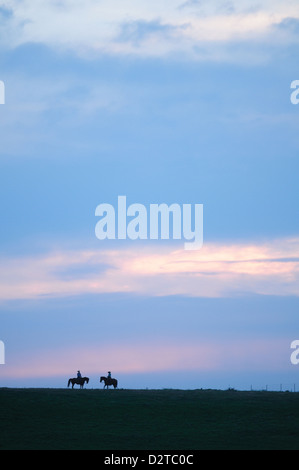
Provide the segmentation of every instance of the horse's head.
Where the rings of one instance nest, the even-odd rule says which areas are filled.
[[[85,378],[86,383],[88,384],[89,382],[89,378]]]

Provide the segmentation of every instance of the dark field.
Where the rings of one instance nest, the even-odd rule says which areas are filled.
[[[255,392],[246,392],[203,390],[188,391],[174,390],[82,390],[38,389],[0,389],[0,449],[59,449],[140,450],[197,450],[220,449],[299,449],[299,393]]]

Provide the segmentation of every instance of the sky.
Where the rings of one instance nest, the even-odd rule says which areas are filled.
[[[262,389],[299,388],[299,366],[291,364],[291,343],[299,337],[298,298],[299,294],[298,153],[299,105],[293,104],[291,84],[298,79],[299,9],[298,0],[209,0],[108,0],[0,0],[0,80],[5,86],[5,104],[0,104],[0,337],[5,347],[5,364],[0,366],[0,387],[65,387],[78,370],[91,379],[88,388],[100,388],[99,378],[110,370],[121,388],[213,388]],[[204,244],[200,250],[186,251],[183,240],[99,240],[95,234],[97,205],[107,203],[117,209],[118,196],[127,196],[128,205],[139,203],[149,210],[150,204],[204,204]]]

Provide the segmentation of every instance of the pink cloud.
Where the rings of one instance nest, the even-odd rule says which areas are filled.
[[[251,370],[278,371],[283,369],[288,358],[289,342],[283,339],[275,340],[224,340],[215,342],[215,341],[191,343],[185,341],[179,344],[167,341],[129,344],[87,347],[58,349],[39,352],[38,356],[34,356],[30,353],[17,357],[8,365],[1,369],[1,378],[29,378],[54,377],[61,376],[67,379],[75,375],[78,368],[86,375],[106,375],[108,367],[116,374],[132,374],[173,371],[193,371],[197,373],[209,371],[240,371]]]
[[[178,295],[201,297],[212,297],[233,296],[242,293],[253,293],[267,295],[299,295],[299,238],[274,240],[263,243],[243,243],[235,244],[206,243],[200,251],[175,250],[168,247],[154,246],[115,249],[93,251],[83,250],[49,253],[43,256],[24,258],[4,259],[0,260],[0,300],[37,298],[41,296],[63,296],[99,293],[127,292],[151,296]]]

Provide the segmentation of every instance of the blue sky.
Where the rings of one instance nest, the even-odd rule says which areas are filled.
[[[0,386],[60,386],[80,368],[98,386],[96,378],[111,369],[125,387],[246,387],[268,383],[299,383],[297,368],[290,364],[290,344],[298,335],[298,271],[299,247],[298,224],[298,142],[299,106],[291,105],[291,81],[298,79],[299,9],[296,1],[265,1],[201,1],[149,2],[141,1],[8,1],[0,2],[0,80],[5,82],[6,104],[0,106],[0,220],[0,338],[6,345],[6,366],[0,366]],[[187,254],[180,242],[101,242],[95,238],[95,208],[102,202],[116,205],[118,195],[126,195],[129,203],[204,204],[204,248]]]

